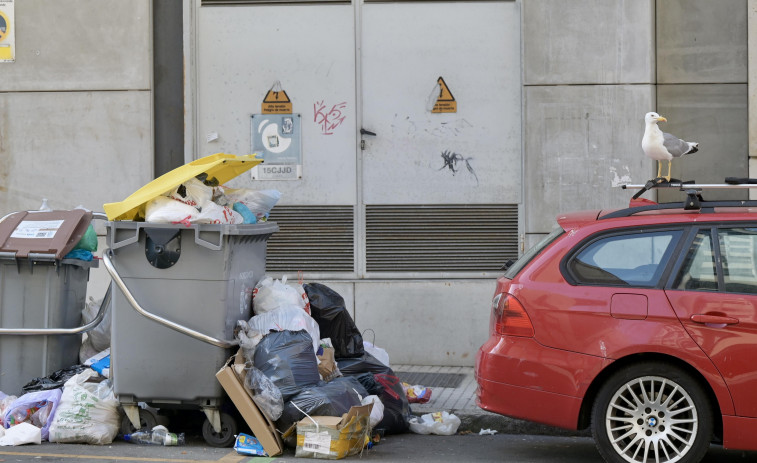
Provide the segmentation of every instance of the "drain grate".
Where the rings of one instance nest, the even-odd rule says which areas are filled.
[[[464,374],[456,373],[432,373],[412,371],[404,371],[402,372],[395,372],[402,382],[405,382],[412,385],[419,385],[429,387],[438,387],[455,388],[459,386],[465,376]]]

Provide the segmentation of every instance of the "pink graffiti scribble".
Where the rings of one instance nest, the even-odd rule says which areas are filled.
[[[328,135],[333,134],[333,132],[345,119],[347,115],[343,115],[342,110],[346,108],[346,102],[343,102],[333,105],[330,110],[326,111],[327,107],[323,100],[315,103],[314,106],[314,122],[320,125],[323,134]]]

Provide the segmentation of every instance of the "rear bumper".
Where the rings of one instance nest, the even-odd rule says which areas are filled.
[[[581,405],[581,399],[537,390],[484,380],[478,378],[477,396],[476,401],[478,406],[487,411],[511,417],[558,427],[566,429],[577,429],[578,417]]]
[[[476,360],[475,374],[478,385],[476,393],[478,406],[485,410],[512,417],[568,429],[577,429],[579,414],[584,395],[591,382],[602,369],[606,362],[602,358],[546,347],[531,338],[493,336],[479,349]]]

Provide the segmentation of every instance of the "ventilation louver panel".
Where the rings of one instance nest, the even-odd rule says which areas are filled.
[[[322,272],[354,272],[354,215],[353,206],[277,206],[272,209],[269,220],[277,222],[280,229],[269,238],[268,242],[266,266],[267,272],[276,273],[291,273],[299,271]]]
[[[366,207],[366,268],[368,272],[478,272],[499,271],[507,260],[518,258],[518,205],[444,205],[424,206],[372,205]]]

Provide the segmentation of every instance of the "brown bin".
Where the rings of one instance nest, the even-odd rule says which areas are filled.
[[[78,354],[81,343],[80,326],[81,312],[85,305],[89,269],[97,266],[97,262],[63,258],[76,246],[92,220],[92,213],[84,210],[66,211],[34,211],[13,213],[0,222],[0,391],[10,395],[21,395],[23,385],[36,378],[47,376],[56,371],[79,363]]]

